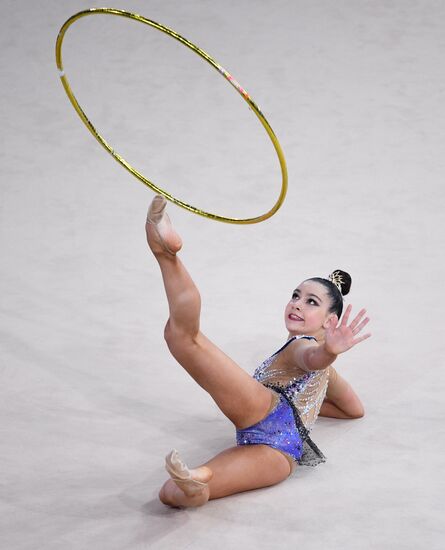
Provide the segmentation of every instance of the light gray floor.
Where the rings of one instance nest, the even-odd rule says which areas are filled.
[[[137,12],[171,27],[206,50],[239,80],[263,110],[280,140],[288,162],[290,183],[287,199],[274,218],[258,225],[238,226],[212,222],[169,204],[169,212],[184,240],[182,258],[202,293],[202,331],[249,372],[287,340],[282,314],[292,288],[308,276],[324,276],[339,267],[354,277],[350,303],[369,310],[373,337],[338,359],[336,366],[364,401],[366,417],[353,421],[319,418],[311,435],[329,460],[315,468],[302,468],[281,485],[213,501],[198,510],[172,510],[158,502],[157,492],[166,478],[163,457],[175,447],[192,467],[234,444],[234,431],[208,395],[172,359],[162,337],[168,311],[159,268],[145,245],[144,220],[153,193],[128,174],[95,142],[71,107],[58,79],[53,48],[59,27],[72,14],[92,4],[73,0],[39,2],[2,0],[1,223],[0,547],[10,550],[178,548],[387,549],[438,549],[443,547],[443,435],[444,201],[445,3],[431,0],[182,2],[116,1],[113,6]],[[113,146],[156,183],[193,204],[225,215],[254,216],[268,209],[279,194],[279,170],[272,146],[252,113],[228,83],[198,57],[159,32],[132,21],[98,15],[76,23],[67,33],[64,60],[68,77],[88,115]]]

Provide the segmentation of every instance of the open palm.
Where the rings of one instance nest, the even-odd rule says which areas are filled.
[[[339,318],[335,315],[331,320],[325,332],[325,346],[327,351],[333,354],[337,355],[346,351],[358,343],[370,337],[370,333],[357,337],[364,327],[369,322],[369,318],[367,317],[361,321],[362,317],[366,312],[365,308],[361,310],[349,326],[347,325],[352,307],[350,304],[346,310],[339,325],[338,324]]]

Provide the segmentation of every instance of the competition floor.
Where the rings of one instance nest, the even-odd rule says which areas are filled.
[[[213,402],[171,356],[162,336],[168,309],[159,268],[145,244],[144,221],[153,192],[140,184],[107,155],[84,128],[61,88],[54,60],[54,44],[60,26],[72,14],[92,5],[84,1],[15,2],[2,0],[1,221],[0,547],[10,550],[269,549],[279,544],[280,549],[439,549],[443,543],[444,476],[443,257],[445,74],[443,70],[445,3],[434,2],[320,0],[220,2],[113,1],[113,6],[142,14],[171,27],[207,51],[238,79],[261,107],[281,142],[289,167],[289,192],[277,215],[259,225],[237,226],[212,222],[169,204],[168,211],[184,242],[181,257],[202,293],[202,331],[249,373],[288,339],[282,315],[292,289],[307,276],[325,276],[338,267],[351,273],[354,285],[346,303],[368,308],[372,338],[337,359],[336,369],[349,381],[364,403],[366,414],[359,420],[318,419],[311,435],[328,460],[314,469],[303,467],[282,484],[217,500],[195,510],[173,510],[160,503],[156,495],[167,477],[163,457],[174,447],[192,468],[235,443],[235,431]],[[266,135],[241,98],[212,68],[172,40],[135,22],[97,19],[80,23],[67,38],[65,67],[75,92],[111,144],[153,180],[193,204],[227,215],[256,215],[270,208],[279,191],[279,167]]]

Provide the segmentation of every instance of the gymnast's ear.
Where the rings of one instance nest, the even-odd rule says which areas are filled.
[[[336,327],[338,323],[339,320],[337,315],[334,313],[330,313],[326,318],[326,319],[323,323],[323,328],[326,329],[331,326],[331,322],[335,328]]]

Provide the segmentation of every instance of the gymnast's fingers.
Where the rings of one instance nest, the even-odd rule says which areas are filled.
[[[346,326],[348,321],[352,306],[353,305],[349,304],[344,314],[342,319],[341,326]]]
[[[371,333],[368,333],[360,337],[353,341],[353,345],[355,345],[365,340],[371,336]]]
[[[353,333],[356,334],[360,332],[365,326],[369,321],[370,320],[369,317],[366,317],[358,326],[354,328]]]
[[[366,309],[362,308],[357,315],[351,323],[350,327],[351,329],[355,329],[358,324],[360,321],[360,320],[366,312]]]

